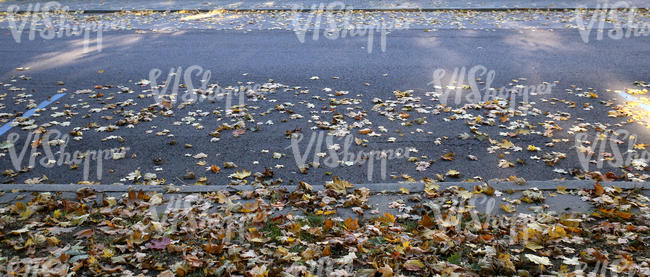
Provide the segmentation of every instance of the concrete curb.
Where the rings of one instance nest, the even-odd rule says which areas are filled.
[[[124,185],[87,185],[65,184],[35,184],[31,185],[23,184],[0,184],[0,191],[10,192],[16,190],[20,192],[74,192],[83,188],[89,188],[99,192],[126,192],[133,190],[167,192],[168,186]],[[558,186],[562,186],[568,189],[588,189],[593,188],[595,181],[583,180],[570,180],[566,181],[529,181],[523,185],[518,185],[512,182],[498,182],[489,184],[496,189],[503,191],[508,190],[521,191],[535,187],[541,190],[552,191],[556,190]],[[370,189],[372,193],[400,193],[401,188],[407,189],[413,193],[423,192],[424,187],[424,183],[417,182],[415,183],[387,183],[365,184],[354,184],[355,188],[365,187]],[[173,186],[174,190],[168,193],[192,193],[226,191],[238,191],[253,190],[257,188],[249,185],[241,186],[207,185],[209,186]],[[620,188],[629,189],[639,188],[645,191],[650,191],[650,182],[600,182],[605,187],[610,187],[615,186]],[[438,184],[441,188],[445,188],[453,186],[462,187],[468,190],[473,190],[474,186],[483,184],[480,182],[439,182]],[[290,191],[297,189],[295,185],[285,185],[281,186],[271,187],[274,189],[284,188]],[[324,185],[313,185],[314,190],[324,190]]]

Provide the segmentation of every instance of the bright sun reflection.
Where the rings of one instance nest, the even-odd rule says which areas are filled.
[[[104,36],[101,42],[97,42],[94,38],[87,42],[82,38],[76,39],[68,42],[67,47],[63,47],[63,50],[49,52],[35,57],[32,61],[21,66],[24,67],[31,67],[34,72],[43,70],[52,69],[81,61],[85,59],[95,59],[100,57],[101,52],[96,52],[97,47],[97,43],[101,43],[101,48],[104,49],[115,47],[123,47],[137,43],[142,37],[131,35],[121,35],[119,36]],[[85,43],[89,43],[88,48],[85,47]]]
[[[609,114],[610,117],[627,116],[633,121],[643,125],[650,130],[650,99],[647,95],[649,89],[640,87],[647,87],[647,85],[643,83],[636,83],[637,87],[631,88],[617,89],[612,91],[619,96],[621,100],[619,104],[620,105],[618,109],[610,111]]]
[[[210,19],[211,21],[222,20],[227,20],[234,19],[240,17],[237,15],[230,15],[224,18],[224,14],[228,12],[227,11],[222,9],[217,9],[219,10],[213,10],[209,12],[204,13],[200,13],[183,17],[184,18],[181,18],[182,21],[199,20]],[[219,17],[220,18],[215,18],[215,17]]]

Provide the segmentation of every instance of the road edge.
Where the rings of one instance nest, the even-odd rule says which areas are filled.
[[[0,191],[11,192],[75,192],[81,189],[87,188],[92,189],[98,192],[127,192],[131,190],[140,191],[160,191],[174,193],[193,193],[227,191],[242,191],[253,190],[261,188],[249,185],[236,186],[216,185],[209,185],[203,186],[199,185],[167,186],[129,185],[112,184],[100,185],[54,184],[0,184]],[[519,191],[535,188],[546,191],[554,191],[560,186],[569,190],[594,188],[593,187],[597,182],[592,180],[572,180],[552,181],[529,181],[522,185],[515,184],[514,182],[488,182],[489,185],[498,190],[504,191],[508,190]],[[424,192],[424,183],[420,182],[410,182],[408,183],[384,183],[362,184],[354,184],[354,188],[366,187],[373,193],[401,193],[403,188],[412,193]],[[650,191],[650,182],[612,181],[614,182],[599,182],[603,187],[617,187],[625,189],[633,189],[637,188],[646,191]],[[454,186],[472,190],[475,186],[485,184],[482,182],[438,182],[437,184],[442,188],[450,187]],[[297,185],[281,185],[267,188],[274,189],[286,189],[290,191],[296,189]],[[312,185],[314,190],[325,190],[324,185]]]

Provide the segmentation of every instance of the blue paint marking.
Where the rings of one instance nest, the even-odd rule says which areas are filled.
[[[43,102],[37,106],[37,108],[32,109],[24,113],[22,117],[27,118],[31,117],[36,111],[37,110],[42,109],[66,95],[68,93],[60,93],[62,94],[57,94],[51,97],[50,99]],[[12,124],[15,120],[13,120],[0,127],[0,136],[4,134],[8,131],[13,127]]]
[[[628,101],[639,102],[639,107],[640,107],[649,112],[650,112],[650,105],[643,103],[641,103],[641,101],[635,97],[624,92],[618,92],[618,94],[622,96],[624,99]]]

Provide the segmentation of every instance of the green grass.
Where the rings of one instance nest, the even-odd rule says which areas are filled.
[[[370,242],[376,245],[380,245],[385,243],[385,238],[383,237],[381,237],[377,236],[379,237],[374,237],[370,239],[369,238],[369,243]]]
[[[320,226],[324,223],[325,219],[325,217],[324,216],[314,215],[308,215],[307,217],[307,221],[308,221],[310,226]]]
[[[187,276],[190,277],[200,277],[205,276],[205,274],[203,268],[201,268],[197,270],[188,274]]]
[[[296,253],[300,253],[304,251],[304,250],[308,247],[303,245],[297,244],[289,249],[290,252]]]
[[[461,263],[462,259],[462,254],[461,256],[460,252],[458,252],[453,254],[447,258],[447,262],[457,265],[459,265]]]
[[[281,229],[276,226],[276,224],[272,223],[269,221],[267,221],[266,225],[263,227],[261,231],[267,233],[266,235],[273,240],[276,242],[278,237],[282,236],[282,232]]]
[[[417,229],[418,225],[418,221],[412,220],[410,220],[405,222],[406,226],[406,231],[408,232],[412,232]]]
[[[312,235],[304,231],[302,232],[300,232],[300,239],[304,241],[311,242],[315,240],[315,237]]]

